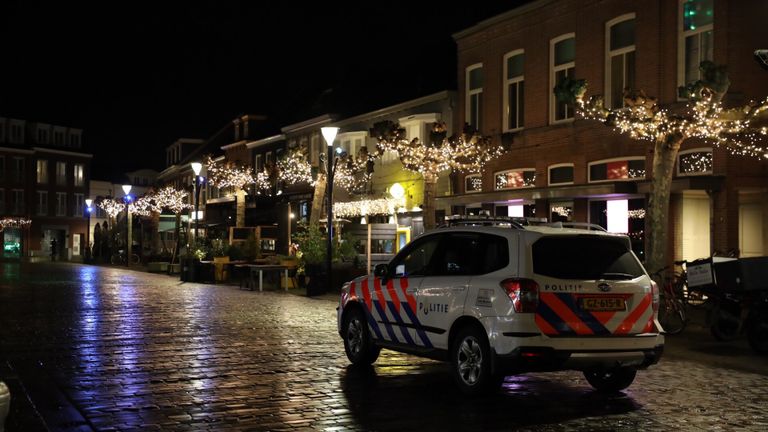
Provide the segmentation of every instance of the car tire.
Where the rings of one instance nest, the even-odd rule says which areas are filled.
[[[373,343],[363,311],[359,307],[354,307],[345,313],[342,330],[345,352],[351,363],[355,365],[369,365],[375,362],[378,357],[381,349]]]
[[[631,385],[635,378],[636,374],[636,369],[624,367],[617,368],[588,370],[583,372],[586,379],[593,388],[602,392],[617,392],[625,389]]]
[[[492,392],[498,390],[504,378],[499,374],[493,374],[491,367],[490,346],[486,335],[475,326],[462,328],[457,334],[452,343],[450,352],[452,369],[452,373],[458,386],[463,393],[473,396]]]

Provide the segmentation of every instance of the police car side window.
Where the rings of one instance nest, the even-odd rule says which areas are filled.
[[[498,270],[507,266],[509,261],[508,244],[506,238],[494,235],[478,233],[451,233],[440,246],[435,262],[434,268],[437,275],[479,275],[488,273]]]
[[[442,237],[441,235],[433,235],[426,238],[420,239],[409,245],[406,249],[393,260],[391,268],[394,277],[422,276],[426,276],[433,273],[431,263],[436,250],[438,249],[438,245]]]

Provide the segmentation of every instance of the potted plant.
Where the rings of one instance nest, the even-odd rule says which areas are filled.
[[[211,242],[211,253],[213,257],[214,273],[214,278],[216,282],[225,282],[228,278],[227,264],[230,262],[230,256],[227,254],[228,252],[227,246],[223,239],[213,239]]]
[[[302,274],[309,278],[307,285],[307,295],[314,295],[324,291],[325,273],[326,242],[326,238],[316,225],[305,225],[301,224],[298,232],[293,236],[298,246],[296,255],[299,259],[299,267],[303,270]]]

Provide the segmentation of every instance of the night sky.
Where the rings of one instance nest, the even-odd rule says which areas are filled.
[[[47,2],[5,0],[0,8],[0,116],[84,128],[84,144],[94,155],[93,179],[112,179],[129,170],[144,168],[163,169],[165,147],[180,137],[207,138],[239,114],[268,114],[278,127],[330,110],[357,114],[456,86],[456,53],[451,34],[526,1],[463,2],[457,6],[444,1],[360,2],[354,6],[313,2],[265,1],[171,2]]]

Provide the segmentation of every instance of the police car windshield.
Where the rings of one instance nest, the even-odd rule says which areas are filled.
[[[634,279],[644,274],[642,267],[622,239],[591,235],[582,235],[578,236],[544,236],[534,243],[532,249],[534,274],[564,279],[595,280],[603,279],[616,280]]]

